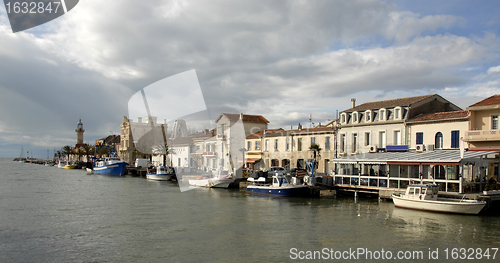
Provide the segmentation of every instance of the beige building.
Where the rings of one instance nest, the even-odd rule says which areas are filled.
[[[247,150],[246,160],[247,166],[257,170],[265,170],[272,166],[279,166],[284,167],[288,170],[294,168],[306,168],[306,163],[314,158],[314,154],[310,147],[314,144],[318,145],[321,149],[319,153],[316,157],[318,164],[316,168],[318,173],[331,173],[330,161],[335,158],[335,130],[330,127],[326,127],[304,128],[299,124],[298,128],[290,130],[278,129],[271,129],[263,131],[247,136],[246,144]]]
[[[491,149],[500,150],[500,128],[499,124],[500,108],[500,95],[495,95],[472,105],[467,108],[470,113],[470,123],[464,139],[470,144],[470,148],[476,148],[476,150],[482,149],[491,150]]]
[[[498,153],[488,155],[485,160],[487,163],[487,168],[485,172],[487,180],[494,179],[497,183],[500,179],[499,172],[499,156],[498,151],[500,151],[500,128],[499,124],[500,108],[500,95],[494,95],[470,106],[467,109],[470,115],[470,119],[469,126],[464,139],[469,145],[471,151],[495,151]]]
[[[364,153],[375,152],[379,149],[385,149],[387,145],[407,145],[409,138],[406,130],[405,121],[414,118],[419,115],[429,113],[462,110],[437,94],[364,103],[358,106],[355,105],[355,100],[353,99],[351,108],[340,113],[339,120],[342,128],[340,129],[338,139],[339,151],[342,156],[352,155]]]
[[[415,149],[418,151],[437,149],[456,149],[460,148],[461,138],[463,139],[468,128],[469,123],[468,112],[466,111],[451,111],[449,112],[443,112],[424,114],[406,121],[406,130],[407,134],[405,136],[410,149]],[[463,148],[468,148],[467,144],[465,143]]]

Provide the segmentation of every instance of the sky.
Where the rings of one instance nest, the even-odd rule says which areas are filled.
[[[245,1],[223,0],[206,1],[124,0],[117,1],[81,0],[76,7],[61,17],[29,30],[13,33],[4,6],[0,5],[0,157],[19,157],[22,149],[32,151],[33,157],[43,158],[64,146],[76,144],[76,126],[80,118],[85,128],[84,141],[88,143],[111,134],[119,134],[123,117],[128,115],[128,101],[141,89],[168,77],[194,70],[207,107],[222,106],[234,108],[246,114],[262,115],[270,121],[269,128],[289,128],[300,123],[306,127],[336,119],[336,112],[350,108],[352,97],[358,105],[366,102],[437,93],[463,109],[476,102],[500,92],[500,1],[490,1],[373,1],[369,0],[349,1]]]

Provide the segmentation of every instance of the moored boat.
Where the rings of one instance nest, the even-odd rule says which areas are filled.
[[[272,183],[268,185],[265,181],[267,180],[263,177],[259,177],[256,181],[254,178],[248,178],[247,180],[254,183],[252,185],[248,185],[246,191],[249,193],[276,196],[286,196],[290,197],[295,196],[304,196],[308,194],[309,190],[309,186],[298,182],[296,176],[294,181],[290,175],[284,175],[276,173],[276,174],[272,176]]]
[[[486,203],[485,201],[471,200],[465,199],[465,195],[462,199],[444,198],[438,198],[438,193],[439,185],[431,184],[417,184],[408,186],[405,193],[400,195],[394,194],[391,196],[396,207],[428,211],[449,213],[468,214],[477,214],[485,207]]]
[[[207,175],[202,175],[195,177],[197,178],[189,179],[188,181],[190,186],[200,187],[217,188],[228,188],[230,184],[234,182],[235,180],[234,176],[229,176],[229,175],[228,171],[219,171],[214,175],[213,176]]]
[[[161,181],[170,181],[175,173],[174,174],[174,169],[169,167],[163,166],[157,166],[156,169],[156,171],[152,172],[149,169],[148,172],[146,175],[147,179]]]
[[[66,163],[66,165],[64,165],[64,169],[76,169],[77,165],[76,164],[72,164]]]
[[[120,158],[116,157],[109,157],[111,158],[106,158],[99,160],[96,161],[94,166],[93,169],[93,173],[96,174],[117,175],[121,176],[126,174],[127,168],[128,163],[121,161]]]

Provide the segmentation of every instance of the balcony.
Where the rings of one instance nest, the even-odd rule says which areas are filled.
[[[468,142],[479,141],[500,141],[500,130],[475,130],[471,131],[466,131],[464,139],[464,141]]]
[[[203,152],[203,156],[209,157],[216,156],[215,152]]]

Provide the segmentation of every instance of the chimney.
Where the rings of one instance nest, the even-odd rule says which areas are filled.
[[[299,122],[298,126],[298,130],[301,131],[302,130],[302,126]]]
[[[244,121],[243,120],[243,113],[240,113],[240,120]]]
[[[138,123],[141,124],[142,122],[142,117],[138,117],[137,120],[138,118]]]
[[[355,106],[356,99],[354,98],[352,98],[351,101],[351,108],[354,108]]]

